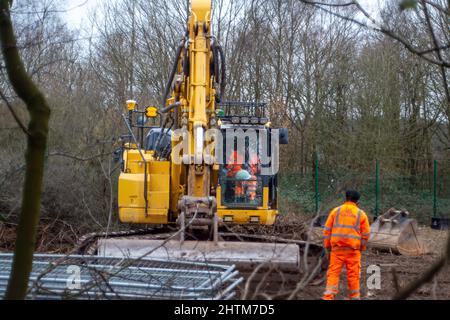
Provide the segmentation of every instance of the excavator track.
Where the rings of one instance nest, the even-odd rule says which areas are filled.
[[[136,229],[124,231],[108,232],[93,232],[85,235],[80,238],[76,246],[75,253],[82,255],[95,255],[97,251],[97,241],[100,239],[107,239],[135,237],[145,236],[152,235],[159,237],[163,236],[168,238],[177,232],[169,227],[149,227],[147,228]]]
[[[187,238],[185,242],[180,242],[178,235],[180,232],[177,228],[170,227],[150,227],[143,229],[138,229],[106,233],[107,232],[96,232],[88,234],[79,239],[76,253],[82,255],[95,255],[119,257],[124,256],[131,258],[138,258],[144,256],[150,259],[165,259],[195,261],[207,261],[216,263],[235,264],[242,270],[252,269],[262,263],[268,263],[285,270],[297,270],[300,266],[300,257],[308,246],[310,254],[317,255],[322,251],[322,246],[298,239],[292,238],[288,235],[284,238],[280,236],[266,234],[264,229],[260,230],[250,229],[245,232],[245,226],[238,227],[235,233],[232,226],[225,228],[218,233],[221,242],[217,245],[212,241],[205,241],[200,235],[190,232],[186,234]],[[255,253],[257,248],[263,244],[270,247],[276,254],[268,256]],[[242,260],[239,255],[243,255],[244,250],[246,259]],[[237,257],[233,254],[237,252]],[[295,261],[293,257],[297,257]]]

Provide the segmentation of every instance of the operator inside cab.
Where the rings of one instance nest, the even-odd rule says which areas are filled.
[[[225,201],[229,203],[238,203],[257,204],[258,175],[260,174],[260,160],[255,147],[250,147],[248,150],[248,156],[246,157],[240,152],[236,150],[231,154],[225,166],[226,185],[225,196]],[[243,160],[247,158],[247,162]]]
[[[253,203],[256,201],[257,192],[258,180],[257,178],[260,173],[260,160],[257,153],[256,148],[252,147],[249,150],[249,159],[248,164],[249,172],[251,176],[246,183],[247,191],[247,195],[249,199],[250,202]]]
[[[242,181],[246,179],[249,174],[243,169],[244,161],[244,156],[235,149],[229,157],[225,167],[226,171],[227,182],[226,187],[226,200],[230,201],[243,197],[244,191]]]

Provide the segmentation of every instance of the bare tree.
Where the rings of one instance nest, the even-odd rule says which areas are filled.
[[[17,233],[16,246],[12,271],[7,290],[6,299],[24,299],[27,291],[29,274],[31,273],[33,254],[35,247],[36,231],[39,220],[41,194],[42,190],[45,152],[47,143],[48,125],[50,114],[50,109],[44,97],[26,72],[19,53],[10,14],[11,1],[3,0],[0,3],[0,37],[3,55],[10,82],[17,94],[26,104],[30,117],[30,121],[27,128],[26,174],[23,191],[21,215]]]

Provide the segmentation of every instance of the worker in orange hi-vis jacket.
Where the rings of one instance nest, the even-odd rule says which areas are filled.
[[[370,235],[370,227],[368,218],[365,212],[358,207],[358,202],[360,198],[360,193],[356,191],[346,191],[346,201],[343,205],[332,210],[326,222],[324,229],[324,246],[328,254],[329,260],[329,265],[327,275],[327,284],[322,300],[334,300],[335,296],[338,292],[339,279],[344,263],[347,271],[348,291],[348,298],[354,300],[360,299],[360,280],[361,258],[361,251],[366,250],[366,246]]]
[[[228,162],[226,166],[227,172],[227,177],[230,178],[235,178],[237,173],[242,170],[242,168],[244,161],[244,157],[237,151],[233,151],[228,160]],[[238,197],[243,197],[244,195],[244,189],[241,181],[236,181],[235,184],[235,196]]]

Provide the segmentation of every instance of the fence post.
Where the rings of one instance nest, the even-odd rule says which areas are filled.
[[[320,202],[319,183],[319,159],[317,151],[315,154],[315,213],[317,214],[319,211]]]
[[[375,181],[375,220],[378,216],[378,215],[380,207],[379,203],[380,199],[380,194],[379,196],[380,190],[380,178],[380,167],[379,160],[376,160],[376,169],[375,176],[376,174]]]
[[[433,174],[433,218],[436,218],[437,216],[437,188],[438,170],[438,164],[437,160],[434,160],[433,171],[434,171]]]

